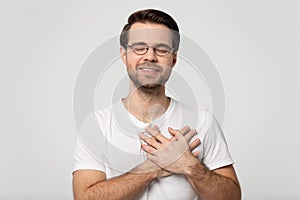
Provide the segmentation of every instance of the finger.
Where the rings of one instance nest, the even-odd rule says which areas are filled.
[[[170,142],[172,142],[176,140],[176,134],[180,133],[181,135],[185,135],[190,131],[190,127],[188,126],[183,127],[181,130],[171,128],[171,127],[168,128],[169,132],[173,135],[173,138],[171,138]]]
[[[168,130],[172,137],[169,139],[171,143],[172,142],[176,140],[175,137],[176,134],[180,132],[179,131],[178,129],[174,129],[170,127],[168,127]]]
[[[170,134],[174,136],[179,132],[183,135],[185,135],[189,130],[190,132],[190,127],[188,126],[183,127],[180,131],[179,129],[174,129],[170,127],[168,127],[168,132],[169,130]]]
[[[163,144],[168,144],[170,143],[169,139],[165,137],[160,133],[159,129],[156,125],[152,127],[148,126],[145,128],[146,132],[150,134],[158,141]]]
[[[188,126],[183,127],[180,131],[179,129],[179,134],[180,132],[183,136],[184,135],[190,131],[190,127]]]
[[[180,132],[175,135],[176,140],[181,141],[189,142],[188,141],[188,139],[191,139],[189,138],[191,134],[188,134],[188,137],[186,138],[185,134],[183,134]],[[184,129],[187,130],[189,129]],[[182,128],[181,130],[183,130]]]
[[[199,146],[201,142],[199,138],[197,138],[189,144],[190,151],[191,150],[192,150],[198,146]]]
[[[198,133],[195,131],[197,130],[193,129],[191,130],[186,134],[184,136],[187,140],[188,141],[194,136]]]
[[[194,151],[196,152],[192,152],[193,156],[197,157],[201,154],[200,153],[199,151]]]
[[[158,150],[156,149],[151,146],[144,144],[142,144],[141,147],[145,152],[151,154],[155,152],[156,151]]]
[[[157,159],[156,156],[155,156],[151,154],[147,153],[146,155],[147,159],[155,163],[156,164],[157,163]]]
[[[180,132],[175,135],[176,140],[181,141],[181,140],[185,140],[186,141],[185,137],[184,137]]]
[[[143,133],[142,132],[139,136],[141,140],[145,142],[147,144],[155,148],[156,149],[158,149],[162,147],[162,144],[155,139],[154,137],[150,137]]]
[[[174,129],[170,127],[168,127],[168,130],[170,134],[174,137],[179,131],[178,129]]]

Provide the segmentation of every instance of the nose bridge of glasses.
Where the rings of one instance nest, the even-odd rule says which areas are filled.
[[[156,52],[155,46],[147,46],[145,53],[143,55],[144,58],[142,59],[153,62],[156,61],[157,61],[158,57],[157,53]]]
[[[149,52],[149,49],[152,49],[153,54],[157,55],[156,54],[156,47],[154,46],[150,46],[148,45],[146,49],[146,54],[150,53]]]

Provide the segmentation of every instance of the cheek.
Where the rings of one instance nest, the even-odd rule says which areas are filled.
[[[163,65],[167,66],[165,67],[173,68],[173,60],[168,60],[164,62]]]
[[[131,61],[127,61],[126,66],[128,71],[134,69],[135,69],[136,66],[135,63],[134,63]]]
[[[171,69],[174,65],[175,60],[176,61],[175,57],[172,55],[168,55],[170,56],[163,58],[165,59],[161,61],[167,66],[171,67]]]
[[[140,58],[139,58],[135,56],[130,55],[132,54],[128,54],[127,57],[126,62],[127,68],[132,68],[137,66],[140,61]]]

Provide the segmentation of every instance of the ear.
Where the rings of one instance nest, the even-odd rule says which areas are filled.
[[[177,61],[177,53],[174,53],[173,57],[172,68],[174,67]]]
[[[123,63],[126,64],[127,63],[126,60],[127,62],[126,50],[122,45],[120,48],[120,52],[121,58]]]

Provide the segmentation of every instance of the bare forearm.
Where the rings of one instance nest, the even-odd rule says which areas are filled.
[[[147,186],[153,179],[151,175],[149,174],[148,174],[127,173],[118,177],[99,182],[91,186],[84,192],[84,196],[83,199],[92,200],[97,199],[102,200],[107,200],[128,199],[132,199],[140,194]]]
[[[240,200],[241,198],[241,192],[239,184],[235,182],[230,178],[220,175],[211,171],[202,164],[198,162],[190,166],[190,169],[188,174],[186,174],[187,179],[190,183],[198,195],[204,200],[213,200],[217,199],[232,200]]]
[[[161,170],[157,169],[161,169],[151,162],[147,160],[143,163],[135,168],[131,171],[120,176],[109,179],[103,179],[88,185],[82,186],[81,189],[75,189],[74,194],[75,200],[93,200],[95,199],[100,200],[104,199],[107,200],[128,199],[132,199],[139,195],[151,182],[153,180],[157,177],[161,175]],[[77,183],[81,180],[75,179]],[[85,182],[84,177],[82,182]]]

